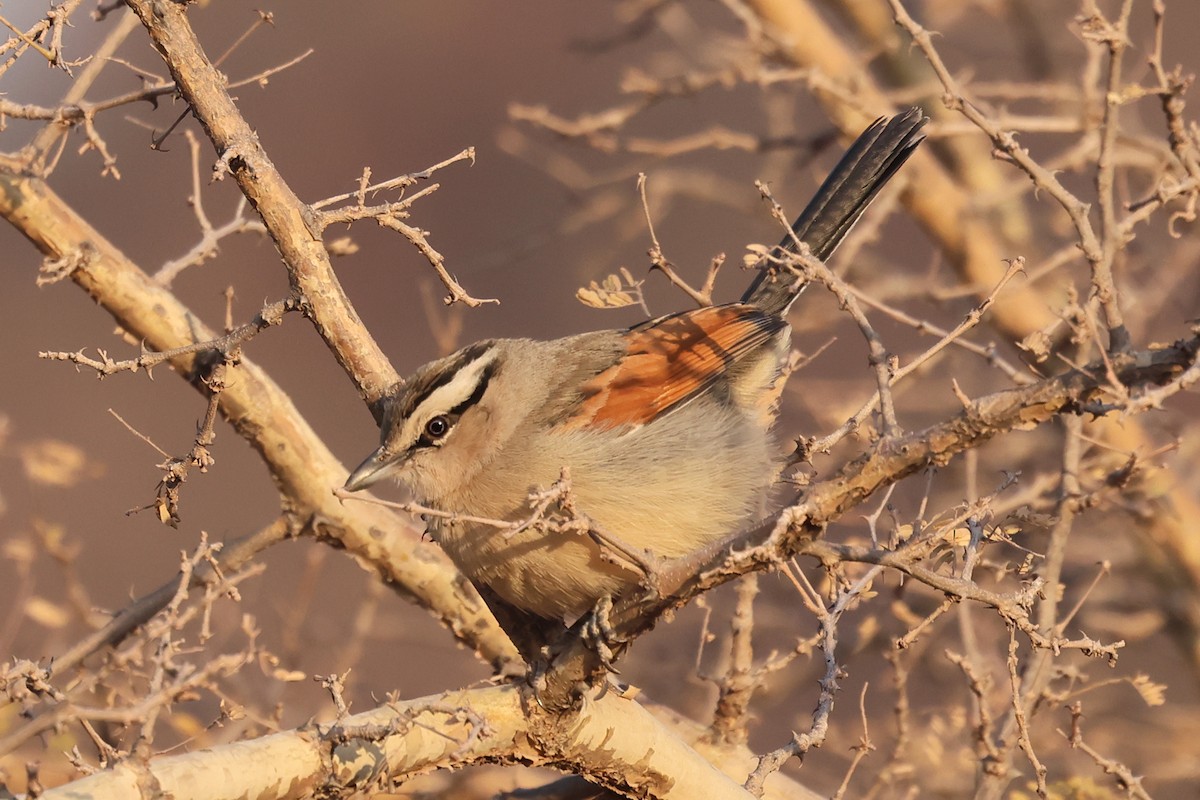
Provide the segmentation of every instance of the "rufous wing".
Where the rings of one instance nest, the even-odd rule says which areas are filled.
[[[786,322],[778,316],[746,304],[729,304],[686,311],[653,320],[630,329],[626,334],[628,346],[624,355],[615,363],[586,382],[582,388],[583,401],[562,424],[567,428],[640,426],[700,396],[728,376],[745,359],[757,356],[786,326]]]

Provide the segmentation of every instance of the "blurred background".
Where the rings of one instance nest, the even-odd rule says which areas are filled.
[[[735,3],[473,3],[451,0],[341,4],[291,0],[221,64],[232,80],[252,76],[312,49],[306,60],[236,91],[239,106],[295,193],[308,202],[354,190],[365,167],[375,180],[418,171],[474,146],[477,160],[437,172],[438,191],[415,204],[412,217],[470,294],[501,301],[475,309],[445,308],[441,288],[420,253],[368,221],[345,230],[359,249],[335,261],[341,284],[401,374],[454,347],[488,336],[548,337],[638,322],[642,308],[595,310],[575,301],[576,289],[628,266],[655,315],[688,306],[689,300],[646,269],[649,238],[635,180],[645,171],[656,234],[667,256],[696,285],[717,253],[728,254],[715,297],[733,300],[749,281],[738,269],[747,244],[776,242],[780,234],[753,182],[762,179],[794,217],[845,144],[799,80],[759,86],[728,80],[650,105],[618,131],[568,138],[528,120],[542,108],[569,121],[628,104],[640,80],[710,72],[743,58],[750,46]],[[37,287],[38,253],[12,229],[0,225],[6,291],[0,292],[0,656],[48,660],[87,630],[81,609],[115,610],[170,578],[204,531],[215,541],[246,535],[277,516],[278,496],[256,455],[222,422],[208,473],[193,472],[184,488],[179,530],[161,525],[152,512],[126,513],[153,502],[162,456],[123,426],[110,410],[173,456],[187,452],[206,401],[168,370],[107,378],[37,358],[39,351],[107,350],[115,359],[136,354],[103,311],[69,281]],[[1076,655],[1061,660],[1083,683],[1142,673],[1168,686],[1165,705],[1150,706],[1126,683],[1091,692],[1086,707],[1088,742],[1143,776],[1154,797],[1195,797],[1200,774],[1200,651],[1183,623],[1198,601],[1190,586],[1168,584],[1135,516],[1160,507],[1153,497],[1133,509],[1114,501],[1089,511],[1076,525],[1066,576],[1071,603],[1081,597],[1103,559],[1114,564],[1073,623],[1094,637],[1128,643],[1114,671]],[[490,671],[422,611],[379,587],[375,577],[325,546],[303,538],[267,550],[264,574],[241,584],[242,603],[225,606],[211,648],[236,647],[239,615],[251,614],[283,667],[310,675],[350,672],[352,710],[365,710],[390,691],[408,699],[484,680]],[[1089,67],[1074,3],[1055,0],[910,3],[961,81],[1052,87],[1040,98],[993,99],[1013,113],[1076,121],[1068,131],[1042,130],[1020,137],[1036,158],[1061,165],[1064,182],[1086,195],[1092,176],[1069,151],[1085,126],[1078,86]],[[185,108],[165,99],[106,112],[96,122],[121,175],[101,176],[102,159],[74,133],[49,184],[149,273],[197,242],[188,145],[178,131],[156,152],[149,145]],[[927,614],[941,599],[889,577],[875,589],[886,596],[846,618],[839,659],[847,671],[828,743],[791,771],[820,793],[837,790],[862,731],[857,704],[863,686],[876,751],[859,769],[862,792],[888,763],[896,698],[886,654],[910,621],[902,606]],[[960,647],[961,623],[951,618],[908,663],[913,739],[890,797],[917,786],[923,795],[962,796],[975,780],[970,691],[941,651]],[[789,385],[780,438],[821,435],[835,428],[874,391],[863,340],[829,295],[812,288],[794,312],[795,348],[815,357]],[[245,352],[283,386],[336,454],[352,466],[374,447],[378,429],[310,325],[294,314],[253,341]],[[919,318],[952,328],[979,298],[904,213],[882,214],[878,238],[835,267],[857,286]],[[1135,346],[1182,337],[1200,309],[1195,225],[1160,214],[1143,227],[1118,267]],[[622,675],[651,696],[703,721],[710,715],[715,689],[695,673],[721,666],[733,590],[727,586],[636,643]],[[287,292],[286,276],[271,241],[251,233],[223,240],[217,257],[175,279],[175,292],[215,328],[223,324],[228,286],[236,323]],[[939,472],[931,485],[933,505],[946,508],[999,485],[1007,468],[1032,476],[1057,467],[1055,431],[1012,434]],[[897,390],[902,424],[913,429],[955,413],[951,377],[972,397],[1012,385],[979,357],[955,350]],[[1023,232],[1008,231],[1007,255],[1037,264],[1072,240],[1065,215],[1011,168],[999,165],[1006,183],[979,200],[991,210],[1013,204]],[[761,752],[808,727],[823,664],[808,653],[772,677],[759,699],[750,745]],[[1160,492],[1197,501],[1195,395],[1145,418]],[[287,728],[331,712],[327,694],[314,681],[276,682],[249,668],[228,680],[230,695],[253,695],[260,714]],[[756,613],[761,658],[813,634],[814,624],[786,580],[766,575]],[[0,90],[13,102],[54,105],[71,86],[67,75],[27,56],[0,79]],[[210,56],[222,54],[258,17],[246,4],[218,0],[193,6],[192,19]],[[865,69],[877,70],[897,52],[917,65],[894,103],[935,106],[939,91],[895,30],[857,53]],[[1163,48],[1168,68],[1197,69],[1200,5],[1174,2]],[[1053,780],[1079,775],[1108,786],[1090,760],[1051,739],[1070,719],[1057,709],[1039,721]],[[178,739],[224,740],[234,731],[202,731],[217,714],[217,697],[178,706],[169,723]],[[1154,31],[1149,4],[1136,3],[1126,79],[1143,80]],[[1077,260],[1029,283],[1053,310],[1068,282],[1086,291],[1087,267]],[[932,341],[905,324],[873,314],[888,347],[905,361]],[[216,225],[232,216],[239,196],[232,180],[201,185],[203,208]],[[75,14],[67,57],[90,54],[114,23]],[[1158,103],[1145,100],[1124,110],[1128,130],[1165,142]],[[66,731],[39,754],[26,749],[0,759],[10,779],[34,756],[50,771],[74,734]],[[124,62],[160,75],[166,71],[139,29],[118,52]],[[96,100],[139,88],[138,75],[115,63],[88,96]],[[1002,655],[1008,641],[1002,624],[975,612],[984,651]],[[917,478],[891,498],[899,523],[914,515],[926,482]],[[1019,364],[1011,337],[985,324],[971,338]],[[10,118],[0,135],[4,151],[17,151],[39,126]],[[1149,190],[1132,155],[1119,192],[1134,200]],[[17,2],[1,10],[19,28],[45,13],[41,4]],[[845,6],[818,4],[838,31],[854,29]],[[860,537],[866,532],[857,515],[831,536]],[[814,465],[819,477],[838,468],[842,453]],[[11,705],[0,710],[0,732],[14,723]],[[203,142],[202,178],[216,157]],[[508,769],[494,786],[529,778]],[[700,651],[705,622],[717,638]]]

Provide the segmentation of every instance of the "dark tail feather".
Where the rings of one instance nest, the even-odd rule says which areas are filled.
[[[807,244],[817,258],[824,260],[830,256],[880,190],[893,176],[924,138],[921,129],[928,120],[919,108],[914,108],[890,118],[880,118],[870,125],[849,148],[792,226],[796,237]],[[764,260],[757,265],[759,272],[741,300],[774,313],[784,313],[806,285],[802,279],[789,280]],[[793,237],[788,236],[778,246],[779,250],[795,252]]]

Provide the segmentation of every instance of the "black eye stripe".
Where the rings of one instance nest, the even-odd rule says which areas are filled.
[[[418,440],[413,444],[413,449],[440,446],[454,429],[463,413],[482,399],[491,380],[498,371],[498,365],[494,362],[485,367],[481,374],[478,384],[470,396],[460,403],[443,414],[439,414],[427,421]],[[439,436],[432,436],[428,429],[429,422],[439,418],[445,419],[448,425],[446,431]]]
[[[493,343],[489,341],[482,341],[462,350],[452,362],[448,364],[435,375],[431,377],[428,383],[422,386],[415,386],[405,399],[401,413],[403,417],[408,417],[437,390],[451,382],[460,370],[472,362],[486,355],[493,348]]]
[[[484,368],[476,388],[470,396],[447,412],[447,416],[451,419],[452,425],[456,423],[461,414],[481,400],[492,378],[497,373],[497,363],[493,361]]]

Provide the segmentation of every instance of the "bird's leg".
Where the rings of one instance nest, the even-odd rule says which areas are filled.
[[[612,625],[610,617],[613,606],[612,597],[605,595],[598,600],[590,613],[583,618],[580,629],[580,636],[599,658],[601,666],[609,673],[620,674],[613,664],[617,652],[628,640],[620,636]]]

